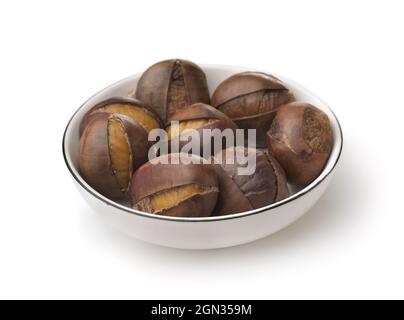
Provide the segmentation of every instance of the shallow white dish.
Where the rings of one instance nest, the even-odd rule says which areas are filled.
[[[96,103],[107,98],[115,96],[126,96],[135,86],[141,74],[137,74],[120,81],[100,91],[83,104],[71,118],[66,128],[63,139],[63,152],[66,164],[80,193],[89,205],[95,211],[111,225],[136,238],[155,244],[172,247],[190,249],[209,249],[233,246],[253,241],[267,236],[284,228],[299,218],[315,204],[327,188],[335,172],[335,169],[341,154],[343,142],[341,127],[336,117],[329,107],[319,98],[295,82],[277,75],[289,88],[298,100],[311,103],[327,113],[330,119],[334,137],[334,143],[331,155],[322,173],[313,183],[282,201],[269,206],[243,213],[219,217],[197,218],[181,218],[160,216],[137,211],[108,199],[96,191],[83,180],[78,171],[78,165],[79,125],[84,114]],[[218,84],[232,74],[253,69],[238,67],[215,65],[201,65],[207,76],[209,87],[211,94]]]

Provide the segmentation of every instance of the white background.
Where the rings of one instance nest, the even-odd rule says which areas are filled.
[[[402,1],[152,1],[37,1],[5,1],[0,4],[0,93],[1,118],[0,235],[0,298],[318,298],[404,298],[404,283],[403,136],[404,10]],[[122,235],[102,224],[77,193],[62,158],[61,145],[63,130],[73,112],[93,93],[115,81],[143,70],[154,62],[177,57],[199,62],[247,66],[280,74],[300,82],[328,102],[341,121],[345,135],[345,147],[339,171],[326,194],[308,214],[287,229],[261,241],[228,249],[196,252],[168,249],[146,244]]]

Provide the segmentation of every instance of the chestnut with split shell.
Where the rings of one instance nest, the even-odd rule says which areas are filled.
[[[266,147],[266,133],[274,117],[278,107],[294,100],[294,98],[292,94],[282,81],[271,75],[259,72],[241,72],[230,77],[219,84],[212,96],[211,104],[234,120],[240,129],[256,129],[257,146],[262,147]]]
[[[175,140],[181,149],[192,137],[186,137],[187,132],[193,129],[196,132],[200,148],[194,152],[202,157],[204,152],[208,152],[209,156],[216,151],[214,149],[215,139],[221,149],[227,143],[234,145],[235,143],[235,131],[238,127],[231,119],[221,112],[209,105],[201,103],[196,103],[173,114],[170,121],[177,121],[177,126],[172,126],[171,122],[167,123],[166,129],[169,145]],[[228,142],[226,136],[229,135],[230,135]],[[205,129],[210,131],[204,132]]]
[[[79,165],[80,171],[84,179],[95,189],[103,195],[112,199],[123,199],[127,198],[131,178],[134,170],[142,164],[147,161],[149,145],[147,137],[147,133],[143,127],[132,119],[126,116],[118,114],[98,113],[91,117],[90,121],[87,125],[80,139],[79,154]]]
[[[102,101],[98,103],[87,112],[80,124],[80,136],[88,124],[91,120],[91,118],[99,113],[103,112],[113,114],[121,114],[129,117],[136,121],[148,132],[156,128],[161,128],[162,124],[161,120],[157,114],[150,108],[140,101],[136,99],[124,97],[114,97]]]
[[[213,160],[215,164],[214,167],[219,179],[219,186],[220,192],[218,202],[215,211],[215,215],[224,215],[238,213],[248,211],[269,205],[284,199],[289,195],[285,174],[282,168],[276,160],[269,154],[259,150],[242,146],[237,146],[228,148],[215,155]],[[240,174],[240,168],[245,168],[250,165],[255,167],[251,174],[245,175]],[[241,164],[240,158],[247,159],[250,153],[251,164],[244,160]]]
[[[78,166],[79,133],[78,128],[85,113],[97,103],[107,97],[112,97],[124,94],[138,82],[140,75],[136,74],[102,90],[87,101],[72,117],[67,124],[63,139],[63,155],[67,168],[66,173],[70,175],[79,193],[89,206],[93,210],[112,227],[116,228],[120,231],[131,236],[153,244],[184,249],[210,249],[228,247],[248,243],[267,236],[279,231],[290,225],[303,216],[319,199],[324,193],[337,172],[343,144],[342,131],[336,116],[324,101],[295,81],[284,78],[280,78],[298,99],[312,104],[327,114],[331,122],[333,137],[332,151],[328,161],[318,178],[302,190],[295,188],[291,189],[294,193],[285,200],[263,208],[227,216],[211,216],[203,218],[174,217],[143,213],[126,206],[127,202],[116,201],[103,196],[84,180]],[[246,67],[233,67],[221,65],[202,65],[211,86],[220,83],[230,75],[245,71]]]
[[[146,70],[139,79],[135,93],[135,97],[150,106],[160,117],[165,122],[169,120],[172,114],[194,103],[200,102],[210,104],[210,98],[205,74],[201,68],[192,62],[185,60],[173,59],[159,62],[153,65]]]
[[[294,102],[281,107],[273,121],[270,129],[267,134],[269,151],[278,161],[284,169],[290,183],[300,186],[305,186],[309,184],[318,177],[326,164],[332,150],[333,140],[331,125],[328,116],[322,111],[310,104],[301,102]]]
[[[182,154],[177,153],[175,154],[170,154],[155,158],[153,162],[148,162],[139,168],[133,175],[131,186],[131,193],[133,208],[140,211],[167,216],[184,217],[206,217],[211,215],[216,204],[219,189],[218,186],[218,179],[211,165],[202,163],[190,163],[184,160],[183,156],[192,157],[200,162],[200,158],[194,155]]]

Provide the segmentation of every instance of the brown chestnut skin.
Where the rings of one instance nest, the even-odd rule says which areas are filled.
[[[150,106],[159,116],[164,122],[168,121],[172,114],[194,103],[200,102],[210,104],[210,97],[205,74],[201,68],[192,62],[185,60],[173,59],[159,62],[148,68],[142,75],[138,82],[135,93],[135,97]]]
[[[119,200],[128,198],[128,192],[132,175],[135,169],[147,161],[149,145],[147,133],[143,127],[132,119],[123,115],[118,114],[98,113],[93,116],[87,125],[80,139],[79,154],[79,166],[81,175],[88,184],[103,195],[111,199]]]
[[[223,215],[239,213],[263,207],[282,200],[288,197],[289,193],[287,185],[286,176],[282,168],[276,160],[269,154],[259,150],[242,146],[235,146],[221,151],[222,158],[219,162],[218,153],[213,159],[216,165],[214,167],[219,179],[219,186],[220,192],[218,202],[215,211],[215,215]],[[226,154],[232,152],[236,158],[238,154],[245,155],[253,151],[256,155],[256,169],[254,173],[250,175],[241,175],[237,172],[239,168],[247,165],[238,164],[235,158],[233,158],[233,163],[226,161]]]
[[[322,111],[310,104],[301,102],[294,102],[281,107],[278,111],[267,134],[268,140],[268,150],[278,161],[285,171],[289,182],[298,186],[304,187],[316,179],[320,174],[326,164],[331,152],[333,141],[331,126],[328,116]]]
[[[144,129],[148,132],[156,128],[162,128],[163,126],[162,122],[158,115],[150,108],[140,101],[136,99],[125,97],[113,97],[102,101],[98,103],[89,110],[83,118],[80,125],[80,135],[81,135],[93,116],[101,112],[113,114],[122,114],[131,118],[137,122],[144,127]]]
[[[168,159],[168,163],[156,163],[148,162],[139,168],[133,175],[131,186],[131,195],[133,208],[140,211],[166,216],[185,217],[206,217],[211,215],[216,204],[218,193],[218,179],[211,165],[202,163],[200,164],[186,163],[180,159],[177,163],[171,162],[172,158],[181,154],[172,154],[164,155],[153,160]]]
[[[231,119],[221,112],[209,105],[201,103],[196,103],[173,114],[170,121],[178,121],[179,123],[178,132],[174,132],[174,130],[171,126],[171,122],[168,122],[166,129],[170,145],[173,140],[177,140],[180,148],[189,142],[185,138],[181,139],[181,137],[187,130],[192,129],[197,130],[201,144],[201,148],[197,154],[203,156],[203,150],[210,149],[209,151],[214,152],[214,137],[205,141],[203,134],[203,129],[219,129],[221,133],[226,129],[232,130],[234,135],[237,126]],[[221,142],[224,148],[226,141],[224,137]]]
[[[266,133],[274,117],[278,107],[294,100],[294,97],[287,87],[277,78],[268,74],[257,72],[244,72],[233,75],[225,80],[217,87],[212,96],[211,105],[217,108],[235,121],[239,128],[244,129],[256,129],[257,147],[266,147]]]

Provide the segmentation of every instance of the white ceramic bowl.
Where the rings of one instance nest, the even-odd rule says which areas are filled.
[[[314,205],[324,192],[329,184],[341,154],[343,141],[341,128],[336,117],[329,107],[319,98],[295,82],[279,76],[299,100],[311,103],[327,113],[330,119],[334,137],[334,143],[331,155],[322,173],[313,183],[282,201],[256,210],[227,216],[202,218],[179,218],[154,215],[137,211],[109,199],[100,194],[84,181],[78,171],[79,124],[83,116],[95,103],[113,96],[126,96],[135,86],[141,74],[137,74],[120,81],[100,91],[83,104],[71,118],[66,128],[63,139],[63,152],[66,164],[81,195],[89,205],[95,211],[111,225],[136,238],[159,245],[179,248],[194,249],[207,249],[227,247],[247,243],[265,237],[282,229],[298,219]],[[250,70],[246,68],[214,65],[201,65],[207,76],[209,87],[211,94],[219,83],[234,73]]]

